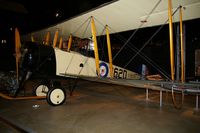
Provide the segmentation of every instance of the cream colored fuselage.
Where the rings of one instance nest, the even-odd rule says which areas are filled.
[[[71,75],[79,77],[77,76],[82,76],[97,77],[96,67],[95,63],[95,59],[92,57],[88,57],[81,54],[73,51],[68,52],[54,47],[56,59],[56,76]],[[140,79],[140,76],[136,73],[126,69],[113,65],[113,74],[114,78],[134,79]],[[105,62],[101,61],[100,62],[100,77],[110,78],[109,64]]]

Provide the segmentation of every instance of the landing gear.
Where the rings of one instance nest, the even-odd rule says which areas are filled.
[[[35,95],[38,96],[46,96],[48,91],[49,91],[49,87],[47,85],[43,84],[39,84],[37,85],[33,88],[34,92]]]
[[[77,79],[74,81],[73,82],[70,78],[68,81],[69,95],[72,96],[75,89],[77,85],[78,81],[78,79]]]
[[[48,91],[47,96],[47,102],[51,105],[55,106],[62,105],[65,101],[66,97],[66,93],[65,93],[64,89],[62,89],[57,87],[55,88],[54,88]]]
[[[67,90],[63,89],[69,87],[69,91],[72,96],[72,94],[76,86],[77,82],[77,79],[76,82],[73,84],[72,85],[69,79],[69,81],[66,85],[62,82],[57,80],[45,80],[43,81],[38,81],[33,88],[33,94],[36,96],[46,96],[47,103],[53,106],[57,106],[61,105],[65,102],[67,94],[66,95],[66,91]]]

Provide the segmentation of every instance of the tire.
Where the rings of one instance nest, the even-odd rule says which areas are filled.
[[[35,88],[32,90],[34,90],[33,94],[37,96],[46,96],[48,91],[49,91],[49,87],[47,85],[43,84],[39,84],[33,87]]]
[[[48,104],[55,106],[61,105],[65,102],[66,98],[66,94],[64,90],[60,88],[54,88],[50,90],[49,90],[47,94],[47,99],[46,97]]]

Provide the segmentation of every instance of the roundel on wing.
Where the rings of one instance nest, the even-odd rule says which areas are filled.
[[[109,70],[107,64],[103,62],[101,62],[99,66],[100,66],[100,76],[103,77],[107,77]]]

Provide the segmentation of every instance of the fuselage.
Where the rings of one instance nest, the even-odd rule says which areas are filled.
[[[45,45],[40,45],[33,43],[31,43],[26,45],[27,51],[24,56],[23,60],[22,67],[24,70],[31,71],[33,75],[33,77],[38,77],[42,78],[58,76],[62,76],[66,77],[70,75],[77,76],[81,76],[98,77],[95,65],[95,60],[93,57],[89,57],[73,51],[65,51],[60,49]],[[113,65],[113,77],[115,78],[132,79],[139,79],[140,77],[138,74],[129,70]],[[99,61],[100,73],[100,77],[106,78],[110,78],[111,76],[110,75],[111,71],[109,69],[109,65],[108,63],[103,61]]]

